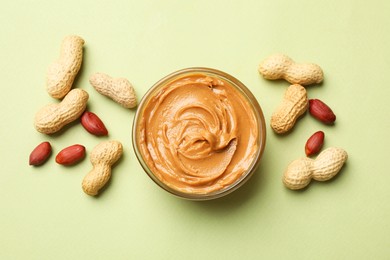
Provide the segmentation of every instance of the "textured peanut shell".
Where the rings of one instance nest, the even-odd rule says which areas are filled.
[[[102,73],[96,73],[91,76],[89,80],[91,85],[95,88],[97,92],[110,98],[121,105],[126,108],[132,108],[136,106],[137,102],[136,98],[135,91],[132,85],[127,79],[123,78],[113,78],[106,74]]]
[[[321,83],[323,80],[323,72],[321,68],[317,65],[312,63],[305,63],[301,64],[295,63],[288,67],[286,73],[285,71],[284,79],[292,84],[308,85]]]
[[[295,160],[289,164],[287,169],[284,174],[283,179],[283,181],[284,185],[290,189],[294,190],[301,189],[305,187],[310,183],[312,176],[312,159],[308,158],[303,158]]]
[[[275,80],[280,79],[284,79],[285,74],[287,70],[294,62],[292,59],[285,55],[281,54],[275,54],[271,56],[270,56],[260,63],[258,70],[262,76],[266,79]]]
[[[289,57],[283,54],[276,54],[267,58],[262,62],[260,64],[258,69],[265,79],[275,80],[278,79],[284,79],[292,84],[309,85],[313,84],[317,84],[323,81],[323,72],[320,66],[316,64],[310,63],[296,63]]]
[[[283,99],[281,103],[272,115],[270,124],[272,128],[276,133],[281,134],[288,132],[294,126],[297,119],[307,110],[308,106],[308,102],[306,89],[303,86],[296,84],[289,86],[286,91],[284,95]]]
[[[340,170],[348,158],[348,155],[346,151],[340,148],[333,147],[327,149],[320,153],[316,159],[313,163],[313,179],[320,181],[326,181],[334,177]]]
[[[80,69],[82,61],[83,55],[83,50],[84,40],[80,37],[75,35],[71,35],[64,38],[61,47],[60,55],[59,59],[52,63],[47,70],[46,85],[47,92],[54,98],[60,99],[64,97],[70,90],[77,74]]]
[[[59,131],[61,129],[66,125],[74,121],[80,117],[86,108],[89,96],[87,92],[83,90],[79,89],[72,89],[64,98],[60,103],[54,104],[50,104],[42,108],[36,113],[34,121],[34,125],[37,131],[46,134],[52,134]]]
[[[111,176],[112,166],[122,155],[123,147],[121,143],[117,141],[107,141],[99,143],[91,152],[90,155],[90,160],[93,166],[93,168],[84,178],[82,182],[82,188],[85,193],[89,195],[94,196],[98,194],[100,189],[104,187],[109,180]]]
[[[295,160],[289,164],[283,176],[283,182],[286,187],[293,190],[301,189],[305,187],[310,183],[311,179],[319,181],[325,181],[329,180],[339,173],[340,170],[343,166],[348,158],[348,155],[346,151],[340,148],[334,147],[330,147],[319,154],[315,160],[306,157],[299,159]]]

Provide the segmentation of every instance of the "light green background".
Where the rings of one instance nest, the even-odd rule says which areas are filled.
[[[0,86],[1,90],[0,135],[0,259],[390,259],[390,181],[389,162],[390,34],[390,1],[383,0],[359,1],[281,1],[172,1],[3,1],[0,10]],[[135,158],[131,141],[131,131],[135,110],[126,110],[98,93],[88,84],[88,77],[95,72],[104,72],[116,77],[126,77],[133,83],[139,98],[160,78],[176,70],[193,66],[205,66],[222,70],[237,77],[254,93],[262,107],[267,121],[267,146],[259,169],[251,180],[236,192],[224,198],[207,202],[194,202],[178,199],[163,191],[148,178]],[[68,34],[79,34],[86,40],[84,65],[74,85],[90,92],[89,109],[100,116],[108,128],[111,136],[100,138],[90,135],[78,124],[73,124],[60,134],[48,136],[36,132],[33,126],[34,113],[42,106],[55,101],[45,91],[45,75],[48,65],[58,57],[61,40]],[[309,98],[320,98],[330,105],[338,117],[335,126],[325,126],[306,114],[289,135],[278,136],[269,128],[269,119],[288,85],[285,81],[272,82],[264,80],[257,72],[258,63],[267,56],[277,52],[286,53],[298,61],[310,61],[321,65],[325,74],[324,84],[307,88]],[[281,176],[289,162],[304,155],[304,142],[317,129],[325,132],[325,147],[338,146],[348,150],[349,159],[339,176],[327,183],[313,183],[303,192],[293,192],[282,187]],[[86,196],[81,189],[81,181],[91,167],[88,158],[73,167],[65,167],[55,164],[55,154],[66,146],[78,143],[85,145],[88,152],[101,140],[118,139],[124,144],[124,156],[114,169],[112,182],[98,198]],[[28,165],[28,156],[35,145],[47,140],[53,144],[53,154],[44,166],[35,168]]]

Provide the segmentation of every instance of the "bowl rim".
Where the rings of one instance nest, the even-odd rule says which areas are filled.
[[[263,155],[266,143],[266,128],[264,114],[256,98],[253,94],[240,80],[225,72],[216,69],[205,67],[190,67],[178,70],[177,70],[165,76],[152,85],[144,95],[139,102],[133,122],[132,129],[132,139],[133,149],[139,163],[150,178],[161,188],[173,195],[180,198],[190,200],[209,200],[222,197],[236,190],[249,180],[259,166],[261,159]],[[187,193],[179,191],[170,187],[158,179],[154,174],[145,161],[137,142],[139,130],[138,132],[139,121],[144,111],[144,107],[152,97],[154,92],[158,91],[158,89],[175,80],[192,74],[204,74],[218,77],[226,81],[238,89],[252,107],[256,118],[258,128],[258,146],[259,148],[251,164],[243,175],[233,183],[222,189],[209,193]]]

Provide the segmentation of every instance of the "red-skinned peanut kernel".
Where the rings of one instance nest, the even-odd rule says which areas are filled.
[[[336,116],[333,112],[330,107],[320,100],[318,99],[310,99],[309,102],[309,113],[314,117],[320,121],[326,124],[332,124],[336,121]]]
[[[87,111],[85,111],[81,117],[81,123],[84,128],[90,133],[97,136],[104,136],[108,135],[108,132],[104,124],[99,117],[95,114],[91,112]]]
[[[56,157],[56,161],[58,164],[65,165],[71,165],[75,164],[80,161],[85,157],[85,147],[81,145],[77,144],[73,145],[65,148],[58,153]]]
[[[305,147],[305,152],[307,156],[310,156],[318,153],[321,149],[323,145],[324,141],[324,132],[320,131],[316,131],[307,141]]]
[[[31,153],[29,157],[29,165],[35,166],[42,165],[48,159],[51,154],[52,150],[51,146],[49,142],[43,142],[37,146]]]

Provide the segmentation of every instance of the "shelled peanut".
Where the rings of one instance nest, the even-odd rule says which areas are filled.
[[[82,182],[82,187],[85,193],[89,195],[93,196],[97,195],[100,189],[104,187],[111,177],[112,165],[116,163],[122,155],[123,151],[123,145],[118,141],[107,141],[103,142],[94,147],[90,154],[90,160],[93,168],[85,177]]]
[[[54,98],[60,99],[64,97],[70,90],[77,74],[80,69],[82,62],[83,54],[83,50],[84,40],[80,37],[76,35],[71,35],[64,38],[61,47],[60,55],[59,59],[52,63],[49,67],[47,72],[46,87],[48,93]]]
[[[307,186],[310,182],[313,179],[317,181],[325,181],[329,180],[335,176],[341,169],[348,158],[347,152],[340,148],[332,147],[327,149],[320,153],[316,159],[312,159],[305,157],[295,160],[289,164],[283,176],[283,182],[286,187],[290,189],[295,190],[301,189]]]
[[[323,72],[320,66],[316,64],[312,63],[295,63],[291,58],[286,55],[282,54],[275,54],[270,56],[260,63],[258,70],[263,76],[266,79],[274,80],[279,79],[284,79],[292,84],[309,85],[313,84],[317,84],[323,81]]]
[[[46,134],[52,134],[57,132],[63,128],[66,125],[74,121],[80,117],[86,108],[89,96],[87,92],[83,90],[79,89],[72,89],[64,98],[60,103],[50,104],[42,108],[36,113],[34,121],[34,125],[37,131]]]
[[[292,129],[295,123],[300,116],[307,110],[308,104],[306,89],[302,86],[298,84],[295,84],[288,87],[285,93],[282,101],[278,107],[272,115],[271,120],[271,126],[274,131],[279,134],[285,133]]]
[[[91,75],[89,80],[91,85],[95,88],[97,92],[112,99],[114,101],[126,108],[133,108],[137,105],[137,101],[135,91],[131,83],[127,79],[123,78],[113,78],[107,74],[101,73],[96,73]]]

